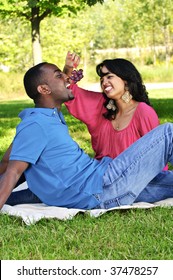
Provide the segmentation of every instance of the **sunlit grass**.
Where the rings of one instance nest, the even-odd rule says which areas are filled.
[[[90,260],[94,259],[98,260],[123,259],[127,260],[142,259],[151,259],[171,260],[173,256],[173,218],[172,220],[173,209],[165,208],[147,209],[149,210],[138,209],[109,212],[98,218],[91,218],[87,215],[79,214],[73,220],[61,221],[54,219],[47,220],[43,219],[36,224],[28,227],[21,222],[20,218],[10,217],[6,215],[1,215],[0,218],[1,231],[0,236],[0,255],[1,259],[51,259],[67,259]]]

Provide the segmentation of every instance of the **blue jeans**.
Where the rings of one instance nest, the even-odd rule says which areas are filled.
[[[166,198],[173,197],[173,171],[162,171],[166,164],[170,161],[173,165],[173,124],[167,123],[168,124],[161,125],[151,131],[137,141],[117,157],[109,164],[108,168],[103,177],[103,192],[95,195],[98,201],[98,206],[95,208],[103,208],[107,209],[113,207],[117,207],[123,205],[127,205],[140,201],[152,203]],[[17,195],[12,194],[7,201],[7,204],[11,198],[11,203],[19,204],[20,203],[36,203],[41,201],[29,190],[23,191],[19,191]]]
[[[36,203],[41,203],[41,200],[33,193],[28,189],[24,189],[26,190],[23,190],[12,192],[8,199],[7,198],[6,204],[13,206],[17,204],[21,204]],[[15,187],[16,187],[26,181],[24,174],[23,174],[18,181]]]
[[[103,208],[107,209],[113,207],[117,207],[123,205],[128,205],[137,202],[154,202],[171,197],[173,197],[173,171],[162,171],[165,165],[169,162],[173,165],[173,124],[168,123],[155,128],[137,141],[117,157],[109,164],[108,168],[103,177],[103,192],[100,194],[96,194],[99,204],[98,208]]]
[[[31,192],[29,188],[28,189],[12,192],[8,199],[7,200],[5,204],[7,204],[13,206],[19,204],[23,204],[38,203],[42,203],[40,199],[33,193]]]

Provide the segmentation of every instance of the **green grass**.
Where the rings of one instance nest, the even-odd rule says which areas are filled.
[[[149,93],[149,97],[151,101],[152,105],[156,111],[159,117],[161,123],[169,122],[173,122],[173,89],[161,89],[157,90],[150,90]]]
[[[19,99],[26,98],[22,83],[23,83],[23,74],[15,73],[10,73],[12,72],[6,73],[0,72],[0,81],[1,79],[0,88],[0,100],[7,99],[7,98],[13,100],[15,97],[15,99]]]
[[[72,220],[62,221],[55,219],[43,219],[33,225],[29,226],[25,225],[21,218],[13,217],[4,214],[0,214],[0,259],[19,260],[32,260],[36,259],[45,260],[61,259],[84,260],[104,260],[119,259],[131,260],[135,259],[142,260],[152,260],[156,259],[163,260],[173,260],[173,208],[159,208],[120,210],[106,213],[98,218],[92,218],[85,214],[78,214]],[[0,158],[10,143],[15,133],[15,128],[19,120],[17,116],[21,110],[32,105],[31,100],[23,100],[7,101],[0,102],[1,109],[0,114]],[[173,122],[173,89],[167,89],[165,90],[151,90],[149,95],[153,106],[156,110],[162,123],[169,121]],[[80,122],[69,115],[63,106],[63,111],[72,136],[82,147],[86,152],[93,156],[93,152],[90,143],[90,137],[84,125]]]
[[[0,242],[1,246],[0,255],[1,259],[39,259],[43,260],[62,259],[68,260],[69,259],[89,260],[94,259],[98,260],[123,259],[127,260],[140,259],[172,259],[173,253],[173,228],[172,209],[161,208],[144,210],[138,209],[109,212],[98,218],[91,218],[81,213],[71,220],[61,221],[53,219],[49,220],[44,219],[34,225],[28,226],[24,225],[19,218],[10,217],[6,215],[1,215],[0,223],[1,225],[1,238]]]
[[[150,65],[145,65],[145,66],[140,65],[138,66],[137,64],[137,68],[140,72],[143,78],[143,81],[152,83],[157,82],[155,83],[162,82],[168,82],[173,81],[173,64],[171,64],[168,66],[167,66],[163,64],[158,64],[160,65],[154,65],[156,66]]]

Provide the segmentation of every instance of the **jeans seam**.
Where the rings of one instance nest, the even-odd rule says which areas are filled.
[[[120,200],[126,196],[131,195],[129,196],[133,197],[134,201],[136,199],[136,195],[132,192],[126,192],[126,193],[115,198],[110,199],[102,203],[106,206],[107,206],[112,203],[116,201],[119,207],[120,206],[121,206]]]

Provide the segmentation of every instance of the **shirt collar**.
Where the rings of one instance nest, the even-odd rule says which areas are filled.
[[[22,120],[23,119],[34,113],[40,113],[45,115],[50,116],[57,114],[60,115],[58,114],[62,114],[61,112],[59,113],[57,108],[51,108],[53,109],[49,108],[26,108],[28,109],[24,109],[21,113],[20,111],[19,116]]]

